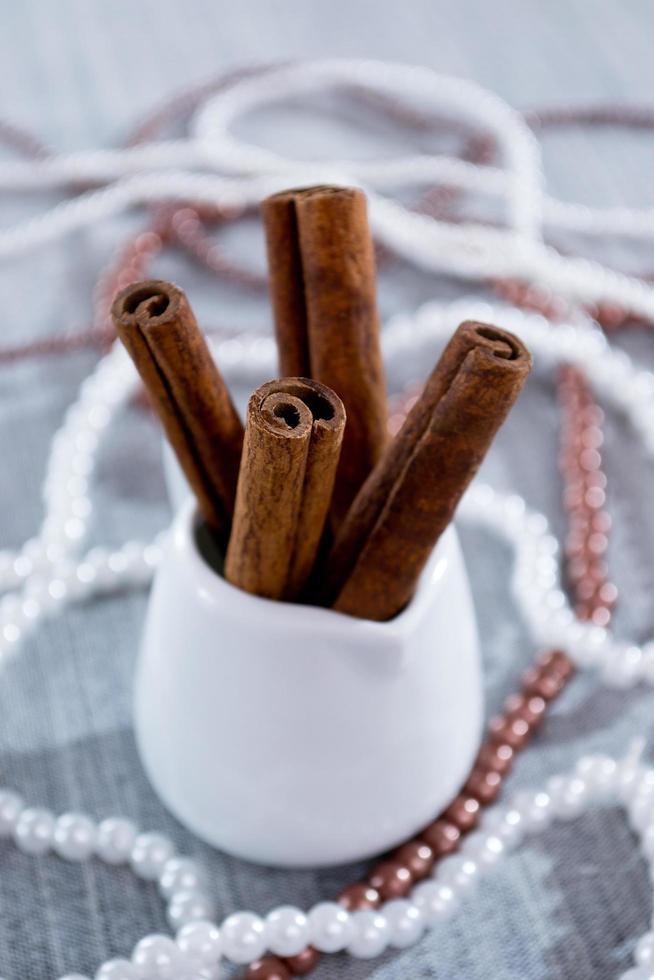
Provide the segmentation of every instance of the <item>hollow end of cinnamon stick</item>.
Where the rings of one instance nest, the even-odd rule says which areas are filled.
[[[226,547],[233,511],[243,437],[243,427],[226,385],[214,361],[185,294],[174,284],[161,280],[148,280],[129,285],[117,295],[112,306],[112,317],[118,334],[137,368],[154,408],[198,502],[200,512],[222,546]]]
[[[126,329],[132,325],[132,318],[148,322],[167,313],[168,317],[179,315],[182,298],[181,290],[169,282],[161,280],[151,280],[138,282],[127,286],[117,294],[112,305],[112,315],[115,322],[120,322]]]
[[[254,392],[248,404],[243,454],[237,489],[234,519],[225,562],[225,577],[232,584],[254,594],[274,599],[293,600],[301,596],[312,571],[320,544],[330,503],[345,425],[345,410],[338,396],[324,385],[304,378],[288,378],[264,384]]]
[[[511,333],[483,323],[465,322],[453,335],[399,433],[359,492],[335,540],[323,571],[322,602],[350,615],[380,620],[390,619],[403,609],[413,594],[420,574],[437,540],[452,519],[460,497],[478,469],[496,433],[516,399],[531,369],[531,356],[522,342]]]

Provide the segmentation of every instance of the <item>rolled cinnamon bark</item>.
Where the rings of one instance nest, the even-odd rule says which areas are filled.
[[[484,457],[496,433],[514,403],[530,371],[532,356],[517,337],[499,328],[466,321],[454,334],[397,436],[360,491],[336,537],[324,569],[321,593],[322,602],[350,615],[385,621],[401,611],[413,595],[418,579],[438,538],[452,519],[457,504]]]
[[[233,525],[226,556],[225,576],[229,582],[251,593],[274,599],[294,600],[300,596],[314,565],[330,504],[345,424],[345,410],[339,397],[323,384],[300,378],[290,378],[263,384],[251,397],[248,406],[243,453],[238,485]]]
[[[332,505],[332,515],[336,524],[342,519],[360,487],[381,456],[387,440],[387,401],[379,337],[379,320],[376,306],[374,249],[368,225],[365,194],[354,188],[322,186],[285,191],[263,201],[262,212],[266,233],[271,294],[282,376],[307,376],[331,387],[342,398],[348,418]]]
[[[152,403],[198,502],[201,513],[220,545],[226,548],[234,505],[243,439],[243,426],[221,375],[213,359],[183,290],[166,281],[152,280],[130,284],[118,294],[112,306],[112,316],[118,334],[139,371]]]

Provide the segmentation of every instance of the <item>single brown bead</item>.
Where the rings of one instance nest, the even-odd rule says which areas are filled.
[[[522,718],[512,718],[506,715],[498,715],[494,718],[492,718],[488,726],[488,734],[493,742],[505,742],[513,748],[516,749],[522,748],[529,737],[530,733],[528,723]]]
[[[384,901],[391,899],[404,897],[410,889],[413,882],[411,872],[407,867],[394,861],[385,861],[373,869],[368,879],[369,884],[376,890]]]
[[[600,470],[585,474],[585,482],[588,490],[593,491],[599,490],[602,491],[606,489],[607,485],[607,479],[606,474]],[[599,512],[599,507],[596,501],[602,500],[602,505],[606,495],[596,497],[592,494],[590,503],[587,492],[584,498],[584,506],[591,522],[594,513]]]
[[[611,530],[612,522],[611,516],[605,511],[597,511],[593,513],[589,523],[590,523],[594,530],[605,533],[606,534]]]
[[[444,818],[450,821],[464,833],[475,827],[479,819],[480,813],[480,805],[478,800],[473,797],[463,793],[458,796],[454,800],[443,814]]]
[[[605,582],[599,587],[598,597],[604,604],[610,607],[617,601],[618,595],[618,588],[611,582]]]
[[[523,702],[521,706],[509,714],[510,719],[520,718],[525,721],[531,729],[536,728],[543,721],[547,706],[546,702],[541,696],[533,695],[528,697],[523,697]]]
[[[598,510],[604,507],[606,502],[606,493],[602,486],[598,485],[591,485],[586,491],[584,497],[584,503],[588,508]],[[593,480],[592,484],[603,483],[603,480]],[[601,474],[595,474],[598,478]]]
[[[587,543],[587,547],[590,554],[598,557],[604,555],[608,548],[608,538],[604,533],[595,531],[588,536]]]
[[[583,410],[583,416],[581,421],[583,425],[601,426],[604,421],[604,412],[597,404],[589,404],[587,399],[586,404]]]
[[[349,911],[361,909],[373,909],[378,908],[381,903],[381,897],[378,891],[369,884],[365,882],[356,882],[344,888],[339,895],[337,900],[341,904]]]
[[[570,675],[574,670],[574,666],[568,656],[562,650],[550,650],[543,654],[538,658],[537,665],[541,672],[544,671],[556,673],[566,677]]]
[[[608,576],[608,567],[606,562],[599,559],[594,559],[589,561],[588,568],[588,574],[589,578],[596,582],[599,587],[605,582]]]
[[[457,826],[450,821],[439,818],[423,830],[420,835],[421,839],[425,841],[432,849],[436,857],[443,857],[455,851],[458,846],[461,836],[461,832]]]
[[[493,741],[506,743],[515,749],[521,748],[528,740],[531,734],[529,725],[523,718],[512,718],[504,715],[500,715],[493,719],[489,725],[489,732],[490,736]]]
[[[582,578],[582,579],[574,583],[574,595],[581,605],[587,603],[595,597],[597,590],[597,584],[588,578]]]
[[[512,765],[514,756],[514,751],[512,747],[505,743],[495,743],[491,742],[482,746],[476,761],[475,768],[480,768],[489,771],[497,772],[504,776],[509,771]]]
[[[598,605],[591,612],[590,618],[593,623],[599,626],[606,627],[610,624],[612,616],[611,609],[603,605]]]
[[[471,774],[464,787],[464,792],[471,795],[483,805],[487,805],[496,798],[501,788],[502,780],[502,776],[498,772],[475,769]]]
[[[497,734],[502,731],[506,723],[506,716],[503,714],[499,714],[492,717],[488,725],[488,735],[490,739],[495,740]]]
[[[577,581],[590,575],[590,562],[585,554],[581,557],[577,557],[569,561],[567,565],[567,574],[572,581]]]
[[[292,957],[288,957],[284,959],[284,963],[293,976],[303,976],[308,974],[314,970],[320,961],[320,952],[311,946],[309,946],[300,953]]]
[[[419,880],[428,876],[435,862],[435,855],[432,848],[422,840],[417,840],[404,843],[392,856],[392,860],[396,861],[409,869],[414,880]]]
[[[565,685],[566,679],[559,674],[548,671],[542,673],[540,678],[536,681],[523,688],[527,694],[540,697],[547,701],[551,700],[557,696]]]
[[[248,968],[244,980],[291,980],[292,974],[288,967],[279,959],[273,956],[267,956],[262,959],[253,963]]]
[[[503,709],[506,716],[517,713],[520,709],[524,707],[527,702],[526,696],[520,693],[515,693],[506,698]]]

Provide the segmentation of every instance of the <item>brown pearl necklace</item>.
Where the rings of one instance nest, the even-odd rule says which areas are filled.
[[[563,415],[559,464],[565,479],[564,504],[568,518],[568,531],[565,543],[566,571],[569,588],[576,600],[576,612],[579,618],[592,621],[604,627],[608,626],[617,597],[617,587],[607,579],[608,573],[606,558],[611,519],[605,508],[606,496],[606,478],[601,468],[601,456],[603,411],[595,402],[584,376],[578,368],[569,365],[560,368],[558,390]]]

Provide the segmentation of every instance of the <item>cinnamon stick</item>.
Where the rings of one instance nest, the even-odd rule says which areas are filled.
[[[286,191],[267,198],[262,206],[267,245],[271,295],[282,375],[309,377],[329,386],[342,398],[348,417],[331,512],[336,524],[342,519],[359,489],[380,458],[387,440],[387,402],[379,336],[379,320],[376,306],[374,249],[369,229],[365,194],[356,188],[321,186]]]
[[[238,485],[233,525],[225,562],[225,576],[229,582],[251,593],[274,599],[294,600],[300,596],[315,562],[330,504],[345,424],[345,410],[339,397],[323,384],[300,378],[290,378],[263,384],[251,397],[248,406],[243,453]]]
[[[466,321],[454,334],[397,436],[359,492],[335,540],[325,566],[321,595],[324,603],[349,614],[381,621],[392,618],[408,603],[436,541],[452,519],[457,504],[484,457],[496,433],[514,403],[531,369],[531,356],[518,337],[496,327]]]
[[[135,364],[175,453],[197,499],[201,513],[221,546],[226,547],[233,512],[243,438],[243,426],[221,375],[213,359],[186,297],[181,289],[166,281],[152,280],[130,284],[118,294],[112,306],[112,316],[118,334]]]

